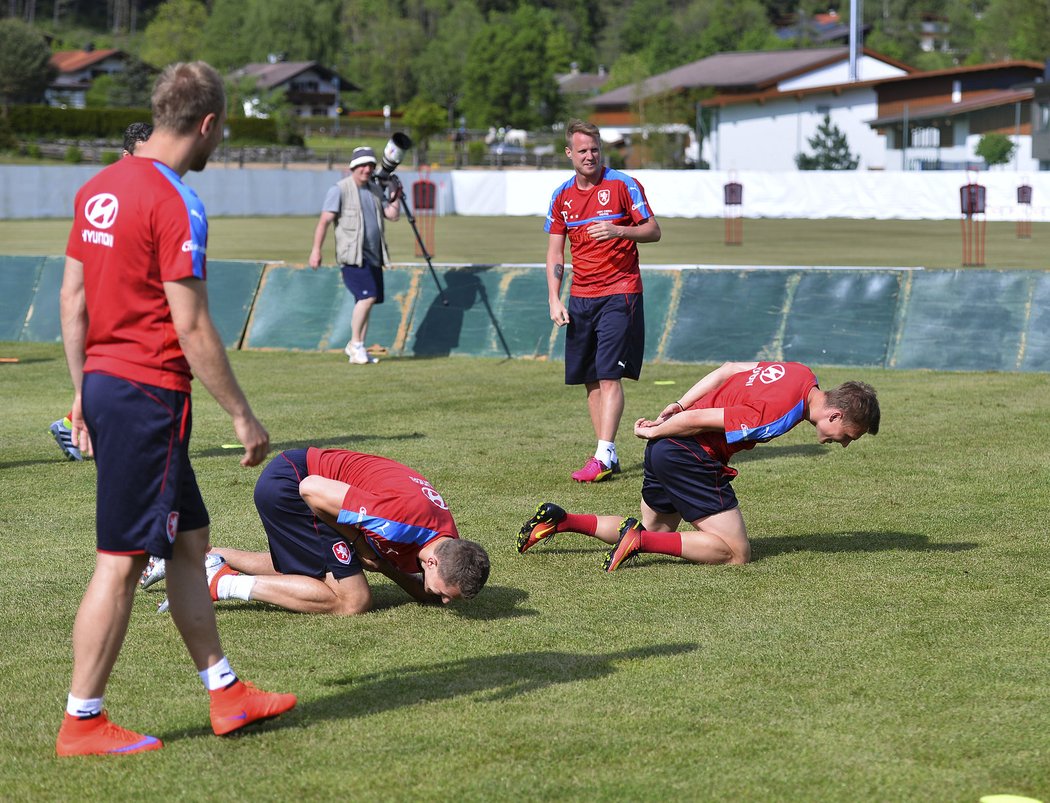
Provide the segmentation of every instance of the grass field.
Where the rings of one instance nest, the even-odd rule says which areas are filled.
[[[960,221],[783,220],[777,219],[745,220],[743,246],[725,246],[723,222],[719,219],[661,218],[663,237],[659,243],[641,246],[642,264],[814,265],[887,266],[958,268],[962,260]],[[434,259],[439,262],[492,264],[516,262],[543,263],[547,241],[541,218],[449,216],[436,220]],[[216,259],[280,260],[304,265],[308,257],[316,218],[215,218],[210,221],[209,256]],[[1033,223],[1033,239],[1017,240],[1013,223],[988,223],[985,262],[991,268],[1050,269],[1050,260],[1043,245],[1050,239],[1050,223]],[[0,248],[5,254],[62,255],[70,225],[66,220],[24,221],[0,221]],[[391,257],[397,262],[417,262],[414,235],[406,220],[387,226]],[[324,258],[333,259],[332,237],[329,233]]]
[[[846,449],[818,446],[809,424],[740,458],[736,487],[753,538],[755,562],[745,567],[700,567],[651,556],[608,576],[599,571],[603,551],[583,536],[565,536],[522,557],[513,549],[516,530],[538,502],[549,498],[577,511],[626,515],[637,511],[642,443],[621,435],[622,476],[599,486],[576,486],[567,477],[592,446],[580,391],[562,386],[559,363],[470,359],[393,359],[357,372],[332,354],[234,353],[231,361],[278,449],[318,444],[380,452],[422,469],[447,498],[463,533],[490,549],[491,583],[476,600],[442,609],[418,607],[382,578],[375,582],[378,611],[353,619],[295,615],[255,603],[220,603],[218,620],[233,667],[262,686],[300,694],[297,711],[238,738],[216,739],[207,727],[206,698],[168,617],[153,612],[163,593],[141,592],[106,702],[118,721],[162,737],[165,750],[121,759],[57,760],[52,747],[70,677],[70,625],[93,563],[93,467],[62,461],[45,427],[68,403],[68,382],[59,345],[6,343],[0,353],[22,361],[0,367],[4,400],[0,433],[0,800],[129,799],[592,800],[977,801],[981,795],[1007,792],[1050,798],[1050,686],[1045,655],[1050,593],[1045,513],[1050,507],[1047,459],[1046,375],[817,370],[824,386],[859,377],[880,389],[883,431]],[[259,469],[242,469],[221,445],[233,439],[230,423],[205,393],[199,392],[191,454],[212,515],[214,543],[261,549],[265,541],[250,498]],[[628,389],[626,419],[655,413],[677,392],[654,380],[688,384],[706,367],[653,365]]]

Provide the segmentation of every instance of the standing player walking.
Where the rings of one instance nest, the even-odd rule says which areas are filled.
[[[293,708],[295,695],[266,693],[237,678],[223,653],[202,562],[209,540],[209,519],[189,459],[191,370],[232,418],[237,437],[246,449],[241,465],[258,465],[268,453],[269,435],[253,413],[234,376],[209,313],[205,285],[207,222],[201,201],[180,179],[188,170],[201,171],[222,137],[226,101],[221,77],[206,63],[171,64],[158,78],[151,98],[155,130],[133,159],[123,159],[96,175],[77,193],[61,294],[62,336],[75,392],[71,420],[75,439],[86,427],[94,447],[97,470],[97,548],[95,569],[77,613],[73,631],[73,674],[65,717],[55,745],[59,756],[139,752],[161,748],[160,740],[110,723],[103,707],[104,690],[126,634],[135,587],[150,554],[168,559],[168,591],[173,619],[210,696],[211,727],[219,736]]]
[[[565,352],[565,384],[585,386],[589,414],[597,440],[595,454],[571,477],[578,482],[597,482],[620,470],[614,441],[625,405],[621,378],[639,379],[644,350],[644,315],[637,243],[659,242],[662,232],[650,210],[642,186],[629,176],[603,166],[598,127],[575,119],[566,127],[567,153],[576,174],[553,192],[545,226],[549,238],[546,262],[550,317],[557,326],[568,325]],[[561,300],[566,237],[570,243],[573,273],[568,310]]]

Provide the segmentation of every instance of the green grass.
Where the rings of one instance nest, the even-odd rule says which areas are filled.
[[[637,511],[643,444],[621,432],[623,476],[596,486],[576,486],[567,477],[593,446],[580,390],[562,386],[560,363],[471,359],[388,359],[373,369],[354,370],[331,354],[234,352],[230,359],[278,449],[318,444],[380,452],[421,469],[449,501],[464,536],[482,541],[493,557],[491,584],[476,600],[442,609],[417,607],[382,578],[374,581],[378,611],[353,619],[295,615],[257,603],[220,603],[218,619],[234,669],[263,686],[300,694],[296,712],[238,738],[218,739],[207,730],[206,697],[168,618],[153,613],[161,592],[140,592],[106,702],[117,721],[161,736],[165,750],[121,759],[58,760],[51,755],[70,674],[69,632],[93,559],[93,467],[62,461],[45,427],[68,406],[68,381],[58,345],[6,343],[0,353],[22,361],[0,367],[5,400],[0,432],[0,799],[291,799],[624,800],[973,801],[992,792],[1050,796],[1050,681],[1044,660],[1050,593],[1045,513],[1050,508],[1045,375],[818,369],[825,386],[856,376],[880,389],[883,432],[844,449],[818,446],[809,424],[740,458],[736,488],[753,539],[755,562],[745,567],[700,567],[650,555],[608,577],[598,569],[603,553],[595,541],[570,534],[520,557],[512,546],[517,529],[538,502],[549,498],[575,511],[627,515]],[[264,548],[250,493],[260,469],[242,469],[221,444],[232,440],[230,423],[206,393],[198,391],[191,451],[219,544]],[[675,394],[656,379],[687,386],[705,367],[652,365],[627,390],[626,420],[655,413]]]
[[[931,268],[959,268],[963,256],[959,221],[783,220],[777,219],[745,220],[743,246],[725,246],[723,222],[719,219],[661,218],[663,237],[659,243],[640,246],[642,264],[921,266]],[[433,257],[437,262],[500,263],[517,262],[541,263],[545,260],[547,239],[541,218],[449,216],[436,219]],[[212,218],[208,254],[215,259],[281,260],[296,264],[306,264],[317,218]],[[1050,269],[1050,260],[1043,245],[1050,237],[1050,223],[1033,223],[1033,239],[1017,240],[1013,223],[990,223],[987,228],[985,262],[991,268]],[[4,254],[62,255],[71,224],[64,220],[20,221],[0,221],[0,240]],[[415,254],[415,238],[406,219],[387,226],[391,257],[397,262],[422,262]],[[326,261],[334,258],[330,232],[325,251]]]

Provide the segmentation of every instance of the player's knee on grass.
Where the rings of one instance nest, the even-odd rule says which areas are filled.
[[[352,616],[366,613],[372,609],[373,602],[370,587],[363,572],[337,581],[329,574],[326,583],[333,588],[334,593],[332,605],[328,613],[339,616]]]

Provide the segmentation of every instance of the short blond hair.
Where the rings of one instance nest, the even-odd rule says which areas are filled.
[[[579,119],[572,119],[566,127],[566,141],[568,146],[572,147],[572,138],[575,133],[581,133],[591,137],[600,142],[600,130],[596,125]]]
[[[208,114],[221,115],[225,108],[226,99],[222,78],[214,68],[203,61],[173,63],[163,70],[155,83],[151,99],[153,122],[156,127],[171,130],[178,134],[187,134],[193,131]]]

